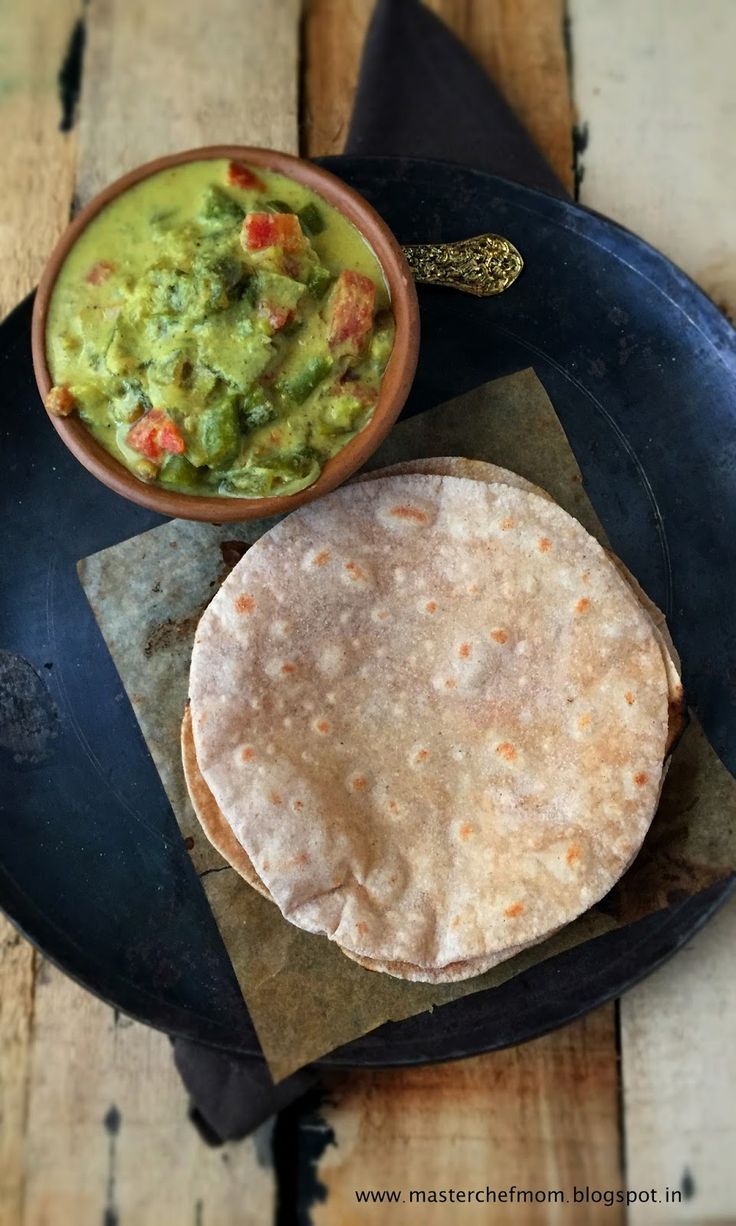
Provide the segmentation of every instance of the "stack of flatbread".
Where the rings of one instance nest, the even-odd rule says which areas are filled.
[[[439,982],[475,976],[567,924],[606,894],[635,858],[654,815],[670,748],[681,724],[683,703],[677,658],[662,617],[619,563],[545,493],[513,473],[479,461],[432,459],[377,472],[291,514],[253,545],[222,586],[201,619],[195,641],[182,739],[185,773],[195,810],[210,840],[237,871],[299,927],[328,937],[361,965],[406,979]]]

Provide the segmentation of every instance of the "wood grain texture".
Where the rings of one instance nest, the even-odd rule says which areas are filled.
[[[636,1205],[630,1211],[629,1226],[671,1226],[675,1223],[736,1222],[736,1112],[733,1104],[736,1069],[736,900],[732,900],[678,957],[626,996],[622,1004],[622,1047],[627,1175],[630,1188],[675,1188],[684,1194],[680,1204]]]
[[[581,127],[588,143],[580,158],[584,174],[580,198],[641,234],[682,267],[736,321],[736,233],[733,220],[733,203],[736,198],[736,161],[732,152],[736,113],[733,50],[736,45],[736,5],[722,0],[650,0],[645,5],[636,0],[569,0],[574,55],[574,94]]]
[[[29,1072],[35,969],[35,952],[1,915],[0,918],[0,1226],[12,1226],[21,1220],[23,1197],[24,1148],[29,1086]]]
[[[49,252],[67,224],[76,163],[76,136],[60,129],[63,116],[58,77],[82,8],[82,0],[58,0],[52,5],[44,5],[38,0],[7,0],[0,8],[0,126],[3,154],[3,190],[0,199],[0,317],[34,286]]]
[[[322,1109],[322,1126],[334,1134],[334,1143],[325,1147],[317,1172],[325,1198],[311,1209],[313,1226],[345,1226],[389,1222],[404,1226],[421,1221],[478,1226],[506,1222],[536,1224],[623,1223],[620,1210],[567,1204],[494,1203],[358,1205],[355,1190],[400,1190],[408,1199],[410,1189],[501,1190],[560,1191],[571,1198],[573,1184],[615,1189],[621,1184],[617,1115],[618,1083],[612,1010],[603,1009],[565,1030],[517,1048],[449,1065],[331,1077],[327,1084],[330,1105]]]
[[[447,23],[490,74],[564,184],[572,187],[572,114],[563,30],[564,0],[427,0],[430,8]],[[305,18],[304,151],[309,157],[341,153],[347,136],[363,41],[373,8],[373,0],[308,0]]]
[[[60,0],[53,6],[29,5],[22,0],[9,0],[0,9],[0,128],[3,140],[3,189],[0,205],[0,314],[4,315],[34,285],[48,253],[67,223],[73,186],[76,157],[76,135],[60,130],[63,114],[57,77],[69,47],[81,10],[81,0]],[[23,1198],[23,1166],[34,991],[35,953],[4,918],[0,918],[0,1226],[13,1226],[20,1220]]]
[[[232,1224],[240,1226],[271,1226],[274,1216],[274,1184],[270,1166],[268,1129],[246,1143],[214,1149],[205,1146],[187,1119],[186,1095],[173,1064],[168,1038],[122,1016],[82,990],[48,964],[43,962],[37,978],[25,1152],[23,1213],[12,1226],[95,1226],[129,1222],[138,1226]]]
[[[651,0],[644,6],[633,0],[570,0],[575,102],[588,143],[582,154],[581,200],[641,234],[686,270],[731,318],[736,318],[736,233],[733,222],[733,201],[736,196],[736,163],[730,151],[736,113],[732,52],[736,39],[736,6],[716,0]],[[627,1178],[630,1189],[670,1186],[686,1192],[680,1204],[632,1206],[629,1225],[736,1221],[736,1117],[732,1100],[736,1075],[736,904],[732,904],[678,957],[620,1002]]]
[[[302,149],[304,156],[316,157],[342,153],[347,137],[364,38],[374,6],[374,0],[305,0],[303,41],[304,59],[302,66],[303,82]]]
[[[213,143],[238,143],[270,146],[289,151],[297,150],[299,0],[209,0],[178,0],[177,4],[130,0],[96,0],[89,10],[86,60],[81,108],[78,195],[82,204],[111,180],[136,165],[168,152]]]

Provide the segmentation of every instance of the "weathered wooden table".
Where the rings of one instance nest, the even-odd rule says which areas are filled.
[[[621,1001],[528,1046],[448,1066],[330,1076],[327,1102],[316,1112],[294,1108],[247,1142],[207,1149],[186,1120],[186,1104],[165,1037],[121,1016],[74,985],[0,920],[0,1226],[180,1226],[247,1226],[299,1220],[330,1226],[367,1222],[560,1223],[736,1222],[736,903],[732,903],[677,958]],[[75,201],[83,201],[121,171],[162,152],[198,144],[242,141],[319,155],[342,150],[371,0],[311,0],[302,16],[298,0],[54,0],[7,0],[0,10],[0,119],[5,163],[0,226],[0,303],[4,311],[31,288]],[[724,0],[556,0],[431,0],[492,74],[559,174],[583,201],[638,231],[682,265],[726,311],[736,312],[736,236],[733,231],[736,4]],[[536,1188],[681,1189],[681,1204],[623,1207],[551,1205],[358,1205],[355,1189],[482,1187]]]

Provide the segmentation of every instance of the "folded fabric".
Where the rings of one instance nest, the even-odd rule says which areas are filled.
[[[419,0],[379,0],[366,37],[355,103],[345,153],[354,155],[410,157],[444,160],[484,170],[560,196],[567,194],[511,109],[480,66],[447,27]]]

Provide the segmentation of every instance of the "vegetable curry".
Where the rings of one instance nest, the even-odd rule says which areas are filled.
[[[77,413],[98,440],[141,479],[184,492],[256,497],[296,492],[316,480],[324,463],[370,420],[393,344],[394,328],[386,285],[377,258],[354,226],[320,196],[288,178],[238,162],[212,160],[181,165],[149,177],[114,200],[86,227],[67,257],[53,291],[47,326],[47,357],[54,385],[45,403],[52,414]]]

